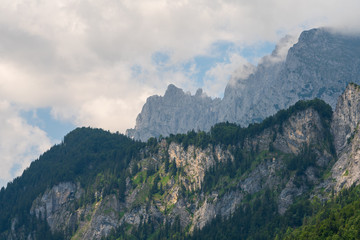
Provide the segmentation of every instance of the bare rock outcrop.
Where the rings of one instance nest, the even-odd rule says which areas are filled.
[[[355,183],[359,183],[360,179],[360,138],[359,131],[360,115],[360,87],[355,84],[349,84],[343,94],[339,98],[337,106],[333,116],[331,128],[334,138],[334,144],[339,158],[332,168],[332,176],[335,180],[335,191],[339,191],[344,187],[348,187]]]
[[[149,222],[156,228],[164,224],[179,224],[182,229],[187,229],[189,234],[196,229],[201,229],[215,217],[228,218],[239,208],[246,206],[245,199],[250,202],[252,197],[268,192],[274,192],[279,213],[284,214],[297,197],[311,190],[307,183],[316,184],[321,182],[315,170],[324,169],[333,157],[322,147],[319,151],[315,146],[320,146],[324,141],[325,135],[327,130],[323,124],[328,124],[329,119],[324,119],[320,113],[313,107],[294,108],[286,114],[282,121],[277,121],[247,135],[238,144],[232,145],[216,144],[212,143],[205,146],[184,145],[175,141],[164,139],[157,143],[156,147],[143,149],[139,159],[133,162],[139,168],[126,178],[125,198],[120,201],[119,196],[113,193],[105,193],[98,190],[91,192],[86,192],[77,184],[69,182],[60,183],[47,190],[34,201],[30,213],[37,218],[45,220],[53,233],[60,232],[64,233],[66,239],[100,239],[107,236],[113,231],[123,226],[135,229]],[[250,158],[249,166],[242,173],[238,171],[232,176],[225,174],[217,180],[212,182],[212,187],[205,186],[205,176],[211,170],[216,174],[215,169],[227,169],[229,163],[241,162],[244,155]],[[287,167],[288,161],[302,153],[304,146],[312,146],[315,150],[316,157],[310,165],[305,167],[302,173],[298,174],[293,170],[289,171]],[[82,196],[94,193],[96,197],[91,202],[79,203]],[[168,169],[164,170],[166,158],[168,162]],[[13,219],[15,230],[17,220]],[[358,136],[354,136],[354,141],[358,141]],[[242,155],[236,155],[238,149]],[[169,170],[175,168],[175,173]]]
[[[77,219],[77,214],[74,210],[74,200],[78,200],[83,192],[79,186],[73,183],[69,182],[63,182],[53,187],[47,191],[40,197],[37,198],[34,202],[30,212],[38,218],[46,219],[47,222],[52,232],[60,231],[63,232],[70,228],[74,232]]]
[[[347,144],[351,142],[351,139],[357,131],[358,125],[360,121],[360,87],[354,84],[350,83],[347,87],[343,94],[339,97],[335,112],[334,113],[331,127],[334,138],[334,143],[337,153],[340,154],[343,149]]]
[[[171,160],[175,161],[177,167],[184,167],[184,171],[185,171],[190,180],[189,181],[183,181],[187,189],[194,190],[201,188],[205,173],[208,169],[216,164],[216,162],[224,162],[228,160],[233,161],[234,158],[230,152],[226,150],[224,150],[218,146],[214,147],[210,146],[204,149],[198,148],[193,147],[195,146],[190,146],[185,150],[183,146],[175,143],[171,143],[168,150],[169,154]]]
[[[170,84],[167,89],[164,96],[152,96],[147,99],[146,103],[143,107],[141,113],[137,116],[135,129],[127,129],[127,135],[133,138],[145,141],[151,137],[162,135],[167,136],[171,133],[175,134],[180,133],[185,133],[190,130],[208,130],[217,122],[218,116],[218,104],[220,103],[220,99],[213,99],[209,97],[200,89],[193,95],[186,93],[181,89],[171,84]]]
[[[347,84],[351,82],[360,83],[360,36],[339,34],[329,29],[321,28],[302,32],[298,40],[288,36],[281,40],[272,54],[263,58],[259,63],[257,67],[249,71],[248,77],[237,77],[236,72],[226,87],[223,99],[212,99],[208,97],[200,90],[192,97],[173,85],[169,86],[164,96],[155,96],[149,97],[137,119],[135,128],[127,130],[127,135],[137,139],[146,140],[151,137],[166,136],[172,133],[185,133],[191,129],[208,131],[216,122],[234,122],[246,127],[249,123],[258,122],[275,113],[281,109],[285,109],[299,100],[321,98],[335,108],[338,96],[343,92]]]

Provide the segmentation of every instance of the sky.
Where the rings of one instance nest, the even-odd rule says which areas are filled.
[[[20,175],[25,168],[53,145],[60,142],[67,133],[79,126],[89,126],[124,133],[126,129],[134,127],[136,117],[148,97],[155,94],[162,95],[170,82],[194,94],[197,88],[203,88],[207,95],[221,98],[226,85],[233,73],[238,72],[248,64],[256,65],[260,58],[273,50],[277,41],[287,34],[298,36],[301,31],[311,28],[325,26],[349,32],[360,31],[360,0],[305,0],[301,1],[283,0],[120,0],[0,0],[0,187]]]

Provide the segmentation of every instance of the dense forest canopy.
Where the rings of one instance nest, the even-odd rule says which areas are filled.
[[[47,189],[61,182],[79,182],[84,189],[93,184],[99,174],[105,173],[108,178],[113,178],[115,182],[111,182],[111,179],[105,184],[109,191],[119,187],[117,181],[125,173],[131,159],[136,158],[139,154],[140,149],[144,147],[144,143],[134,141],[121,134],[114,134],[100,129],[84,128],[77,128],[64,137],[63,143],[54,146],[42,155],[36,160],[23,172],[22,176],[15,179],[7,185],[6,189],[2,188],[0,192],[0,233],[10,227],[12,216],[18,216],[18,220],[20,224],[30,221],[29,214],[32,202],[42,193]]]

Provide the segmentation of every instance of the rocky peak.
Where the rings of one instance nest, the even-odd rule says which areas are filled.
[[[198,97],[206,96],[206,95],[200,87],[196,92],[195,96]]]
[[[246,127],[249,123],[258,122],[273,114],[294,104],[299,100],[319,98],[327,102],[334,108],[338,97],[344,90],[347,84],[351,82],[360,83],[360,36],[342,34],[326,28],[321,28],[303,31],[295,44],[295,38],[287,36],[279,42],[272,54],[263,58],[255,69],[251,67],[246,68],[246,77],[235,72],[226,87],[223,99],[212,99],[208,97],[198,97],[205,95],[200,90],[193,96],[186,94],[180,89],[171,84],[163,97],[150,97],[138,117],[135,129],[128,130],[128,135],[138,139],[145,140],[152,136],[166,136],[172,133],[185,133],[192,129],[209,130],[212,125],[219,122],[234,122]],[[180,105],[184,107],[173,108]]]
[[[183,90],[179,88],[178,88],[174,85],[173,84],[169,84],[167,89],[164,95],[164,98],[168,100],[171,100],[175,98],[180,98],[184,96],[185,94]]]
[[[34,219],[46,220],[52,233],[63,232],[66,239],[101,239],[123,227],[129,234],[149,223],[153,224],[153,229],[161,229],[161,225],[168,224],[172,225],[179,219],[179,227],[190,233],[196,229],[201,229],[218,216],[228,218],[236,211],[267,191],[273,193],[278,213],[285,214],[297,197],[310,192],[312,186],[320,182],[321,174],[333,157],[328,152],[329,140],[326,136],[332,111],[328,105],[318,99],[311,101],[302,101],[268,119],[263,124],[255,124],[246,129],[230,124],[224,124],[219,137],[209,141],[205,133],[190,133],[182,137],[176,136],[156,142],[143,148],[138,156],[132,160],[123,172],[127,174],[122,193],[119,188],[113,187],[123,181],[111,175],[111,164],[117,164],[110,162],[109,169],[99,173],[94,181],[89,180],[83,186],[70,182],[62,182],[43,192],[33,201],[30,213]],[[229,141],[232,135],[221,138],[222,133],[230,132],[242,137],[233,142]],[[311,149],[316,156],[309,159],[304,154],[305,149]],[[183,94],[191,99],[203,94],[199,91],[195,96]],[[14,232],[17,224],[15,218],[12,219]],[[166,97],[155,97],[161,99]],[[120,199],[121,194],[125,196]]]
[[[161,135],[168,136],[169,134],[184,133],[190,130],[209,130],[211,126],[217,122],[217,106],[221,99],[213,99],[205,94],[202,89],[198,89],[195,95],[185,93],[182,89],[178,88],[171,83],[163,96],[153,96],[148,98],[141,112],[136,119],[136,128],[127,130],[127,135],[133,138],[145,141],[153,136],[157,137]]]

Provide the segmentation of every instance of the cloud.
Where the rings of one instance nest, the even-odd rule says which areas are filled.
[[[237,79],[241,78],[245,78],[253,72],[254,66],[241,56],[237,54],[231,54],[229,58],[228,62],[218,63],[213,67],[207,71],[205,76],[204,83],[204,89],[206,93],[212,96],[222,97],[223,92],[226,85],[232,77]]]
[[[272,64],[281,62],[285,60],[287,56],[289,48],[293,46],[297,41],[299,36],[291,35],[286,35],[278,41],[275,48],[270,55],[267,55],[259,59],[259,64],[264,64],[264,65],[268,64]]]
[[[134,126],[136,117],[148,96],[155,94],[163,94],[168,84],[173,83],[187,91],[195,92],[197,87],[203,87],[210,96],[220,96],[230,75],[243,74],[242,65],[248,66],[240,51],[212,52],[214,44],[221,42],[228,42],[240,49],[244,47],[256,47],[265,42],[275,43],[285,34],[297,34],[304,29],[321,26],[331,26],[351,32],[359,30],[358,11],[360,4],[358,0],[340,0],[298,1],[278,0],[260,1],[210,0],[178,1],[156,0],[130,0],[119,1],[115,0],[93,1],[77,0],[32,1],[20,0],[12,1],[0,0],[0,98],[18,109],[13,114],[19,121],[19,128],[42,139],[40,129],[30,125],[16,115],[18,111],[29,111],[40,108],[51,109],[52,117],[59,121],[67,121],[79,126],[85,125],[123,132],[127,129]],[[220,59],[218,63],[214,63],[205,70],[195,61],[198,56]],[[9,144],[1,150],[9,153],[11,149],[22,155],[27,147],[20,149],[13,147]],[[0,119],[7,119],[6,112],[1,112]],[[31,147],[32,138],[24,138]],[[6,166],[13,166],[10,160],[6,160]],[[1,132],[5,131],[5,125],[0,127]],[[154,55],[161,58],[154,61]],[[197,79],[200,75],[203,79]]]
[[[0,123],[1,127],[0,144],[0,186],[5,185],[5,183],[11,180],[22,173],[25,168],[29,166],[30,162],[36,159],[42,153],[50,147],[51,143],[46,134],[46,133],[37,127],[27,124],[25,120],[20,117],[15,107],[11,106],[9,102],[2,100],[0,103]]]

